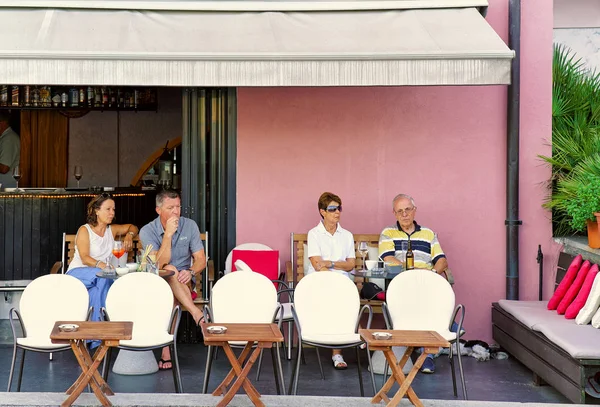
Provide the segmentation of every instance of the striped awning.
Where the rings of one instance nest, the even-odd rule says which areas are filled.
[[[0,0],[0,82],[8,84],[196,86],[364,86],[509,84],[511,64],[514,54],[486,21],[481,12],[487,5],[487,0],[305,1],[105,1]]]

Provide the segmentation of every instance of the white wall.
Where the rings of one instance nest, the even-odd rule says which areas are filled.
[[[182,120],[181,116],[182,102],[182,88],[158,88],[158,111],[142,112],[117,112],[113,111],[101,112],[91,112],[81,118],[69,120],[69,141],[68,186],[76,186],[76,181],[73,176],[74,166],[80,164],[83,168],[83,176],[80,183],[82,187],[93,186],[128,186],[139,168],[152,153],[165,145],[167,140],[182,136]],[[117,163],[121,164],[117,175]],[[117,152],[117,141],[119,141],[119,151]]]

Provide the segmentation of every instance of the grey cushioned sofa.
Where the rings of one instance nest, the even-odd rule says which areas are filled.
[[[501,300],[492,305],[493,338],[501,346],[531,370],[534,374],[534,381],[538,384],[545,382],[551,385],[575,403],[588,404],[600,404],[600,399],[592,396],[593,391],[586,392],[586,384],[590,388],[589,378],[600,371],[600,330],[588,325],[577,325],[574,320],[568,320],[554,311],[547,310],[547,301],[517,301]],[[574,256],[561,252],[557,274],[557,285],[560,281]]]

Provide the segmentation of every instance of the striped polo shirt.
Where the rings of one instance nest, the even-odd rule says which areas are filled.
[[[446,257],[440,245],[436,235],[431,229],[423,227],[414,222],[415,229],[410,235],[411,244],[414,256],[414,262],[415,268],[426,269],[432,269],[438,260]],[[404,263],[408,244],[409,235],[403,231],[399,223],[396,221],[396,225],[385,228],[381,233],[379,240],[379,254],[382,259],[388,256],[394,256],[400,261]]]

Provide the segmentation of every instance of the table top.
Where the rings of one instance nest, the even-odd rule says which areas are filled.
[[[359,269],[355,269],[349,273],[357,277],[370,278],[379,278],[386,279],[390,280],[399,275],[403,271],[395,271],[391,272],[383,269],[363,270]]]
[[[52,330],[50,336],[52,343],[67,343],[71,340],[75,339],[106,340],[128,340],[132,339],[132,334],[133,322],[127,321],[57,321]],[[58,326],[62,324],[75,324],[79,326],[78,330],[70,332],[63,332],[59,330]]]
[[[110,279],[115,280],[122,276],[119,276],[119,275],[115,273],[115,275],[109,275],[105,274],[101,271],[96,273],[96,276],[100,278]],[[159,276],[164,278],[173,276],[176,272],[169,270],[159,270]],[[123,276],[132,273],[136,272],[135,271],[131,271],[127,273],[123,275]]]
[[[449,342],[436,332],[432,331],[395,330],[369,329],[359,329],[359,333],[364,340],[368,343],[370,347],[385,347],[396,346],[419,347],[448,347],[450,346]],[[372,334],[375,332],[387,332],[392,334],[391,339],[375,339]]]
[[[245,342],[249,341],[260,342],[283,342],[283,336],[277,325],[273,323],[200,323],[204,338],[205,345],[231,341],[240,341]],[[225,333],[219,334],[208,333],[207,328],[211,326],[224,326],[228,329]]]

